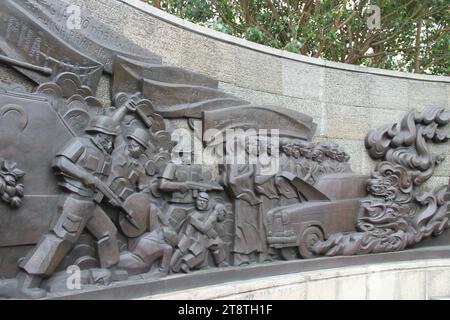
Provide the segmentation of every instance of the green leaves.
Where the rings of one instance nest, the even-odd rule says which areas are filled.
[[[295,41],[290,42],[283,47],[283,50],[290,51],[288,52],[298,53],[300,50],[302,46],[302,42],[298,40],[293,40]]]
[[[173,14],[219,31],[272,47],[334,61],[405,71],[446,75],[450,64],[449,51],[449,32],[450,11],[446,0],[371,0],[370,4],[379,6],[381,10],[381,29],[368,30],[367,23],[371,12],[367,11],[369,0],[192,0],[160,0],[161,9]],[[421,21],[422,26],[417,39],[417,21]],[[143,0],[152,4],[153,0]]]
[[[217,31],[229,34],[233,34],[233,28],[225,23],[223,22],[221,18],[217,19],[219,20],[212,21],[207,23],[206,25],[210,28]]]

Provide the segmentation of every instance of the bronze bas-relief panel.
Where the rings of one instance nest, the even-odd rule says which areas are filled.
[[[443,157],[432,153],[429,146],[433,143],[448,143],[450,112],[441,107],[409,112],[399,123],[370,131],[364,143],[369,155],[378,162],[371,176],[354,173],[349,164],[350,155],[335,143],[312,142],[317,126],[311,117],[283,107],[251,104],[219,90],[216,80],[175,67],[161,65],[159,58],[116,34],[103,24],[97,26],[119,42],[107,48],[101,32],[87,28],[68,34],[56,14],[68,5],[62,1],[9,1],[0,10],[2,28],[0,32],[0,62],[14,67],[39,84],[32,93],[0,91],[0,278],[0,298],[42,298],[67,291],[68,267],[80,268],[81,294],[104,288],[114,290],[115,283],[127,280],[131,286],[142,280],[151,284],[177,273],[201,273],[206,269],[217,268],[228,280],[234,266],[256,277],[264,262],[303,259],[306,267],[310,258],[323,256],[324,266],[328,256],[352,256],[403,251],[431,237],[445,237],[449,225],[450,185],[422,193],[420,187],[443,161]],[[246,158],[263,156],[278,157],[274,171],[262,162],[228,162],[211,165],[193,163],[195,147],[181,150],[179,127],[186,129],[181,137],[199,139],[202,152],[214,144],[214,151],[240,150]],[[258,143],[255,149],[224,135],[231,129],[245,132],[276,129],[279,134],[277,144],[268,144],[266,137],[256,134],[246,137]],[[112,73],[112,105],[103,105],[95,96],[101,72]],[[193,132],[199,122],[204,132],[212,128],[223,140],[208,140]],[[83,21],[96,21],[83,8]],[[373,255],[361,260],[380,261]]]

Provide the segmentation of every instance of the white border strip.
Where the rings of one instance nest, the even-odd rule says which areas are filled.
[[[323,60],[289,52],[273,48],[252,42],[204,27],[167,13],[148,4],[140,0],[118,0],[124,3],[144,12],[163,21],[189,31],[220,41],[278,57],[324,67],[354,72],[365,73],[376,75],[392,77],[415,80],[450,83],[450,77],[446,76],[440,76],[417,74],[361,66]]]

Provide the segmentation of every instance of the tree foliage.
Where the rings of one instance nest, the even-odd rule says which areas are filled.
[[[272,0],[142,0],[172,14],[226,33],[265,45],[309,56],[335,61],[410,72],[446,75],[450,73],[449,65],[450,39],[449,34],[450,6],[446,0]],[[368,27],[368,19],[372,13],[368,9],[369,4],[378,6],[381,10],[381,28],[373,29]]]

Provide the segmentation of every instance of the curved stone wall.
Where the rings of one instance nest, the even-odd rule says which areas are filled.
[[[202,27],[168,14],[138,0],[77,0],[70,2],[87,8],[94,16],[137,44],[162,56],[163,64],[179,66],[217,79],[221,89],[256,104],[274,104],[294,109],[312,116],[318,125],[315,141],[332,140],[350,152],[353,171],[370,175],[375,165],[365,151],[363,140],[369,129],[400,120],[408,109],[421,110],[429,106],[450,106],[450,77],[417,75],[337,63],[303,56],[263,46]],[[446,144],[435,147],[435,152],[447,154],[447,158],[437,170],[435,175],[427,184],[431,187],[448,183],[450,167],[450,149]],[[28,88],[33,85],[10,69],[0,66],[0,81],[16,81]],[[109,103],[109,78],[104,75],[98,94],[103,102]]]
[[[231,300],[333,300],[393,300],[449,299],[450,293],[450,259],[437,259],[435,260],[427,260],[376,264],[378,265],[345,267],[315,271],[302,272],[294,274],[269,277],[243,281],[231,282],[224,284],[173,292],[140,298],[144,300],[204,300],[208,299]]]

